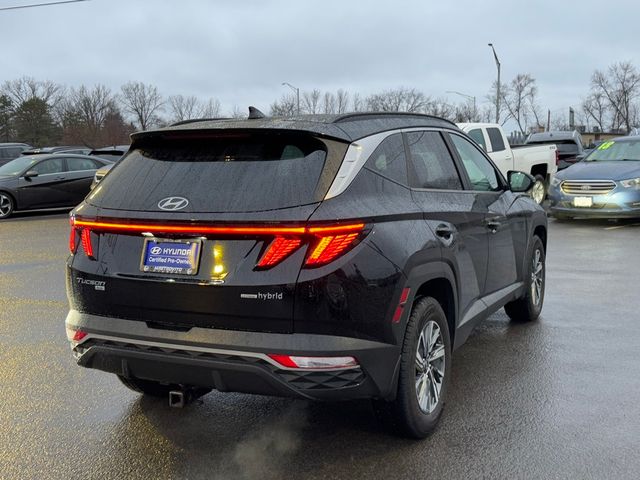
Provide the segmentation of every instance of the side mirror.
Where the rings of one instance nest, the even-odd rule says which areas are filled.
[[[523,193],[528,192],[532,188],[535,183],[534,177],[524,172],[516,171],[508,171],[507,176],[510,190],[515,193]]]
[[[39,175],[37,171],[33,170],[29,170],[24,174],[24,178],[26,179],[30,179],[31,178],[36,177]]]

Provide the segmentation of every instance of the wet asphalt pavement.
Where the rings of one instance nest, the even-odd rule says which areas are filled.
[[[143,399],[126,389],[112,375],[76,367],[67,344],[63,323],[67,312],[63,268],[67,252],[67,214],[31,214],[0,222],[0,478],[103,479],[117,478],[312,479],[541,478],[547,479],[640,478],[640,224],[596,222],[550,222],[546,300],[542,316],[536,324],[512,325],[502,311],[489,318],[454,355],[452,382],[449,399],[438,431],[422,442],[392,437],[377,424],[368,402],[325,404],[247,395],[213,393],[182,410],[169,409],[165,401]]]

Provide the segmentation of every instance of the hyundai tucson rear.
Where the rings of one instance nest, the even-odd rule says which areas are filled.
[[[500,174],[476,182],[485,192],[474,192],[473,168],[466,172],[467,153],[491,164],[450,122],[422,115],[357,115],[349,116],[202,122],[136,134],[129,152],[71,214],[70,255],[67,265],[67,288],[71,308],[65,324],[78,364],[116,374],[127,387],[147,395],[200,394],[211,389],[325,400],[374,398],[379,412],[406,433],[421,438],[433,429],[441,413],[448,382],[452,347],[462,343],[477,321],[506,304],[512,318],[536,319],[542,306],[546,220],[542,211],[529,198],[510,192]],[[414,159],[439,162],[439,154],[448,165],[436,167],[456,179],[436,190],[413,189],[411,183],[422,174],[410,165]],[[498,240],[497,278],[488,278],[490,236]],[[492,204],[497,209],[490,218],[486,211]]]

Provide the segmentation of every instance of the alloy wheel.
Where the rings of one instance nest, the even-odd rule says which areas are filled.
[[[0,193],[0,218],[3,218],[7,216],[11,213],[12,209],[12,201],[6,194]]]
[[[432,413],[436,408],[439,402],[445,374],[445,347],[442,332],[436,322],[432,321],[428,321],[423,328],[419,338],[416,350],[415,371],[415,389],[418,402],[420,408],[423,413],[428,414]]]
[[[531,279],[531,297],[534,305],[538,306],[541,301],[543,291],[544,275],[544,266],[542,260],[542,255],[540,249],[536,249],[534,255],[532,262]]]
[[[545,187],[543,182],[537,179],[532,188],[531,192],[531,196],[534,201],[538,204],[542,204],[544,200],[545,194]]]

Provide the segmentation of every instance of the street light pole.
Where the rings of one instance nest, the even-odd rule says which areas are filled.
[[[477,115],[477,109],[476,98],[475,96],[471,96],[457,91],[446,91],[446,93],[452,93],[464,97],[473,101],[473,116],[476,117]],[[472,121],[471,117],[468,121]]]
[[[282,84],[283,86],[287,86],[296,92],[297,106],[297,115],[300,115],[300,92],[299,88],[295,87],[289,83],[287,82],[283,82]]]
[[[500,101],[501,79],[501,65],[494,47],[492,43],[489,43],[488,46],[490,46],[493,52],[497,69],[497,76],[496,99],[496,123],[499,123],[500,107]]]

